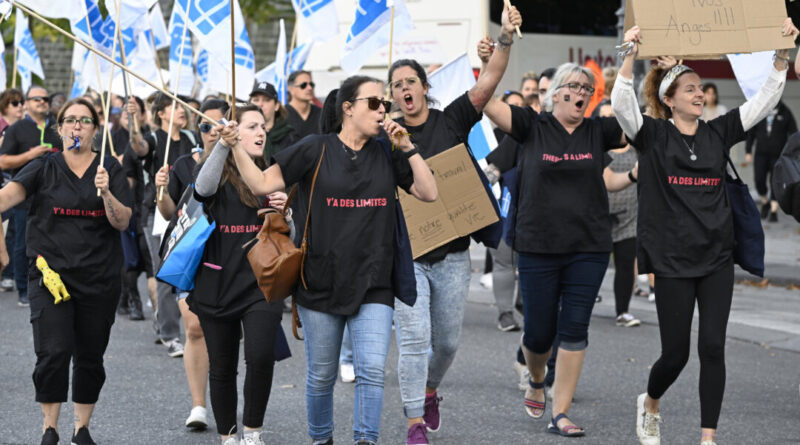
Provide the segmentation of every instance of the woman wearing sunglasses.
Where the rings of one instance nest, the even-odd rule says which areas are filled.
[[[185,422],[186,427],[196,429],[205,429],[207,425],[206,388],[208,379],[209,363],[208,354],[202,329],[197,315],[189,309],[186,299],[189,293],[179,293],[178,306],[183,320],[186,338],[183,360],[192,402],[192,408],[189,416]],[[156,175],[155,181],[156,187],[165,187],[168,191],[158,203],[158,208],[165,220],[171,220],[177,205],[187,186],[192,183],[196,166],[204,152],[210,152],[220,139],[220,135],[213,125],[198,118],[197,124],[203,144],[203,150],[198,149],[177,159],[172,169],[163,166]],[[203,103],[200,109],[201,112],[218,121],[222,119],[228,111],[229,107],[226,101],[212,99]]]
[[[44,415],[42,445],[58,444],[58,421],[61,405],[67,401],[71,361],[73,362],[71,391],[75,415],[75,426],[71,444],[93,445],[88,425],[105,379],[103,356],[107,346],[121,287],[122,252],[119,232],[128,226],[131,210],[130,192],[124,173],[114,157],[106,156],[101,166],[99,154],[91,149],[99,117],[90,103],[80,97],[66,103],[57,117],[59,135],[65,147],[65,151],[39,157],[29,162],[0,193],[0,212],[31,198],[28,219],[27,255],[33,260],[40,255],[59,276],[63,286],[59,292],[51,284],[51,275],[44,275],[37,266],[30,269],[29,293],[34,345],[37,359],[33,374],[36,397]],[[1,252],[6,250],[0,233]],[[0,263],[7,264],[7,256]]]
[[[429,169],[401,126],[387,118],[380,82],[366,76],[353,76],[344,81],[339,90],[330,94],[323,111],[323,134],[308,137],[275,155],[273,165],[262,172],[239,143],[233,149],[238,168],[249,187],[257,195],[271,194],[297,182],[300,195],[309,197],[314,182],[308,231],[308,252],[304,266],[304,285],[298,285],[295,297],[304,328],[307,365],[306,384],[306,402],[309,434],[314,444],[333,444],[333,387],[336,381],[340,348],[345,324],[350,331],[354,351],[355,389],[353,439],[358,444],[375,444],[378,440],[383,397],[384,370],[391,336],[394,300],[391,279],[394,250],[395,190],[398,185],[421,201],[434,201],[437,195],[435,182]],[[379,137],[382,131],[389,133],[396,148],[388,155]],[[318,176],[313,181],[318,164]]]
[[[498,175],[517,166],[518,196],[514,248],[518,253],[518,267],[523,298],[524,318],[523,351],[531,376],[524,403],[527,414],[536,419],[544,417],[546,401],[544,389],[545,369],[556,334],[560,340],[556,363],[552,415],[547,431],[564,436],[581,436],[586,434],[567,417],[579,378],[588,343],[588,329],[593,306],[607,266],[612,245],[608,200],[603,175],[607,150],[622,146],[622,131],[614,118],[583,118],[594,89],[594,78],[590,70],[569,63],[559,66],[543,101],[547,110],[539,114],[529,107],[519,108],[493,99],[484,111],[501,129],[523,146],[518,150],[514,147],[502,155],[494,153],[493,167]]]
[[[405,415],[408,419],[407,445],[428,444],[427,432],[436,432],[440,427],[439,399],[437,390],[453,360],[457,351],[471,272],[469,253],[470,237],[465,236],[438,248],[414,261],[418,298],[413,307],[397,301],[395,315],[396,334],[399,351],[398,374]],[[502,77],[507,65],[515,27],[521,25],[521,14],[513,7],[503,9],[501,36],[486,70],[482,73],[474,87],[441,110],[430,109],[429,85],[425,71],[417,61],[406,59],[396,61],[389,69],[388,78],[393,100],[403,115],[396,121],[408,129],[412,141],[420,146],[422,158],[428,158],[467,141],[470,130],[481,118],[481,113]]]
[[[22,118],[24,114],[24,99],[21,91],[14,88],[9,88],[0,93],[0,144],[2,144],[5,129]]]

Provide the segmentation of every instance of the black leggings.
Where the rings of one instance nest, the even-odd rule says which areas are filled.
[[[244,350],[246,366],[246,372],[243,391],[244,398],[243,425],[252,428],[261,428],[271,390],[274,362],[274,348],[276,335],[280,324],[281,314],[260,309],[267,306],[264,300],[264,306],[255,310],[262,302],[255,304],[239,319],[222,319],[200,316],[200,324],[204,334],[210,362],[209,372],[210,394],[212,407],[219,435],[235,434],[237,423],[237,390],[236,383],[239,352],[239,341],[242,328],[244,332]]]
[[[614,287],[616,313],[618,316],[624,313],[628,312],[633,289],[634,277],[634,269],[636,258],[636,238],[632,237],[613,243],[613,257],[615,266]]]
[[[768,190],[768,186],[767,175],[771,177],[774,166],[780,156],[780,153],[774,154],[768,153],[759,155],[758,150],[754,156],[754,180],[758,194],[761,196],[767,196]],[[776,199],[770,185],[769,189],[770,193],[769,199],[774,200]]]
[[[701,407],[701,428],[716,428],[723,398],[726,375],[724,353],[726,330],[731,304],[733,288],[733,264],[729,263],[716,271],[701,278],[663,278],[656,274],[655,281],[657,290],[656,303],[662,349],[661,356],[652,367],[648,384],[648,395],[654,399],[660,399],[669,387],[677,378],[689,359],[691,326],[696,300],[699,314],[698,353],[700,361],[700,376],[699,387]]]

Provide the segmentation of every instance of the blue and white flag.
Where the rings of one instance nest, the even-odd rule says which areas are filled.
[[[444,65],[429,75],[428,79],[430,86],[430,95],[440,103],[435,107],[442,109],[474,86],[476,82],[473,70],[466,53]],[[469,135],[468,142],[473,154],[477,160],[483,159],[498,145],[489,119],[484,115],[483,119],[473,127]]]
[[[0,51],[0,81],[2,82],[2,86],[5,87],[7,84],[7,72],[5,62],[5,49],[6,49],[4,41],[2,41],[2,51]]]
[[[32,85],[32,74],[36,74],[41,79],[45,78],[40,58],[28,26],[28,19],[19,8],[16,12],[16,25],[14,39],[14,43],[17,50],[17,66],[20,76],[22,91],[26,91]]]
[[[350,73],[355,73],[381,48],[389,43],[390,39],[391,5],[391,0],[359,0],[356,9],[356,15],[355,20],[349,31],[340,60],[341,68]],[[413,22],[403,0],[394,0],[394,36],[395,40],[406,32],[414,29]]]
[[[78,0],[77,8],[81,13],[70,18],[71,29],[74,34],[83,41],[92,44],[92,37],[98,44],[103,41],[102,34],[102,29],[104,21],[98,5],[97,0]]]
[[[334,0],[292,0],[292,4],[301,25],[307,30],[312,40],[319,41],[326,41],[338,35],[339,31],[337,14]]]
[[[286,56],[286,63],[290,67],[284,71],[289,74],[295,71],[302,70],[307,60],[314,42],[310,41],[297,46],[289,55]],[[273,62],[261,70],[256,73],[256,80],[259,82],[268,82],[274,84],[277,73],[277,63]]]
[[[179,9],[182,14],[187,14],[189,28],[199,41],[199,46],[207,50],[210,58],[217,62],[210,65],[209,82],[209,88],[223,93],[230,92],[231,88],[231,25],[230,21],[233,14],[235,43],[234,58],[236,69],[236,89],[235,96],[239,98],[247,98],[250,92],[255,78],[255,57],[238,1],[233,1],[233,12],[229,0],[176,0],[174,9]],[[224,68],[225,73],[218,72]]]
[[[160,84],[160,79],[157,65],[153,62],[156,56],[152,46],[147,32],[141,32],[137,35],[135,48],[126,59],[127,65],[132,71],[154,84]],[[140,97],[148,97],[155,89],[134,76],[128,76],[128,93]],[[115,76],[111,91],[116,94],[121,95],[125,95],[125,82],[123,79],[123,74],[121,70],[115,70]]]
[[[286,57],[287,52],[286,43],[286,37],[285,24],[283,18],[280,21],[280,26],[279,37],[275,55],[276,70],[274,82],[273,82],[278,94],[278,99],[282,104],[286,104],[287,96],[287,87],[286,80],[287,76],[286,67],[287,62]]]
[[[183,12],[180,8],[176,7],[173,10],[169,25],[170,44],[169,59],[169,64],[170,78],[169,83],[172,91],[180,95],[191,95],[194,86],[195,78],[193,68],[192,37],[185,25],[185,16]]]
[[[747,54],[729,54],[727,55],[736,78],[747,100],[751,98],[759,91],[766,81],[770,74],[773,68],[772,59],[775,51],[764,51]]]
[[[200,52],[195,63],[197,76],[202,84],[204,85],[208,82],[209,66],[209,57],[208,52],[204,49],[200,51]]]
[[[70,19],[83,17],[83,9],[80,5],[81,0],[16,0],[16,3],[19,3],[31,9],[44,17],[55,18],[65,18]]]
[[[150,28],[155,46],[157,50],[163,49],[169,47],[170,43],[170,38],[168,30],[164,22],[164,17],[159,3],[156,3],[154,8],[149,13]]]
[[[134,28],[136,36],[140,32],[148,28],[148,11],[157,0],[105,0],[105,5],[108,12],[108,16],[116,20],[117,14],[117,5],[119,2],[119,17],[120,25],[123,30]]]

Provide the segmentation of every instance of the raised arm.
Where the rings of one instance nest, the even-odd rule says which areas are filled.
[[[739,108],[742,125],[744,130],[748,131],[767,116],[771,110],[777,106],[786,84],[786,78],[790,61],[788,49],[776,50],[773,65],[773,69],[762,88],[751,98]],[[783,29],[783,34],[797,38],[798,30],[789,18],[784,20]]]
[[[611,96],[611,104],[616,118],[624,132],[629,138],[634,139],[643,125],[643,120],[633,86],[633,66],[638,49],[638,45],[641,39],[641,32],[638,26],[634,26],[625,33],[624,42],[633,42],[633,48],[625,57],[616,80]]]
[[[638,179],[638,160],[632,169],[626,172],[616,173],[610,167],[606,167],[603,172],[603,178],[607,191],[612,192],[620,191],[634,184]]]
[[[176,204],[172,199],[169,193],[165,193],[157,203],[158,209],[164,219],[169,221],[173,215],[176,209]],[[155,177],[155,185],[157,189],[163,187],[168,187],[169,181],[169,166],[162,166],[157,173]]]
[[[284,191],[285,185],[280,166],[276,163],[272,165],[263,171],[258,167],[250,156],[237,140],[232,150],[237,168],[243,180],[255,195],[264,196],[280,191]],[[223,131],[223,126],[219,125],[216,130],[219,132]],[[237,123],[231,121],[232,128],[236,129]],[[237,138],[238,140],[238,130],[236,130]]]
[[[502,15],[502,28],[497,44],[485,70],[480,75],[475,85],[469,90],[468,95],[470,100],[478,113],[482,112],[494,93],[495,89],[502,78],[507,66],[514,33],[516,26],[522,25],[522,19],[520,14],[516,8],[506,3]]]
[[[230,152],[229,145],[236,145],[236,133],[230,127],[226,126],[222,131],[222,136],[215,146],[213,150],[202,166],[195,181],[195,190],[198,195],[202,197],[208,197],[212,196],[217,192],[226,160]]]
[[[107,170],[102,165],[97,167],[97,172],[95,178],[95,187],[100,190],[107,218],[109,222],[115,229],[120,231],[124,230],[128,227],[132,213],[132,209],[124,205],[114,196],[110,190],[109,183],[109,175]]]
[[[396,141],[397,145],[407,157],[412,170],[413,179],[413,183],[410,188],[411,194],[416,198],[425,202],[431,202],[436,200],[438,196],[438,189],[434,178],[429,167],[410,140],[408,132],[401,126],[392,120],[385,119],[383,125],[384,129],[391,139]]]
[[[132,125],[130,121],[128,123],[130,139],[129,139],[131,147],[136,154],[141,158],[147,155],[149,150],[148,145],[145,140],[138,125]],[[132,117],[134,120],[139,119],[138,114],[140,111],[134,99],[129,99],[127,107],[128,116]]]

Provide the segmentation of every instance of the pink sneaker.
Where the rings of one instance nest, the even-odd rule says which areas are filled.
[[[429,442],[427,438],[427,431],[425,423],[416,423],[411,426],[408,430],[407,437],[407,445],[429,445]]]
[[[426,400],[425,398],[423,420],[426,425],[429,432],[436,432],[440,429],[441,423],[439,408],[439,402],[443,399],[435,392],[432,394],[426,394]]]

